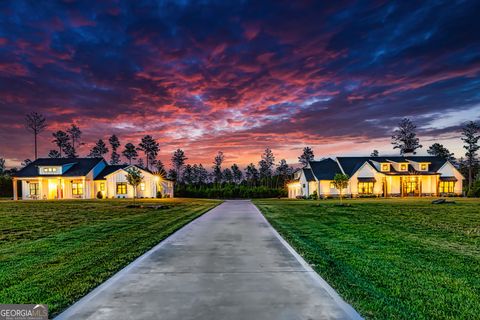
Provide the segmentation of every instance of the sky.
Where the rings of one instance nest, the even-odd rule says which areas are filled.
[[[422,155],[433,142],[441,142],[458,156],[464,154],[459,136],[462,123],[480,118],[480,1],[475,1],[207,1],[16,1],[0,1],[0,154],[11,167],[33,156],[33,136],[24,129],[25,114],[35,111],[46,115],[48,127],[39,137],[39,156],[45,157],[53,147],[51,133],[75,123],[83,130],[83,146],[79,153],[85,155],[96,140],[116,134],[123,144],[130,142],[137,144],[145,134],[150,134],[160,142],[160,159],[168,165],[174,149],[183,148],[190,162],[211,166],[215,153],[223,150],[227,164],[258,162],[263,149],[270,146],[278,160],[283,158],[294,164],[304,146],[313,147],[316,158],[341,155],[368,155],[375,148],[383,155],[399,153],[392,149],[390,135],[401,118],[407,117],[417,123]]]

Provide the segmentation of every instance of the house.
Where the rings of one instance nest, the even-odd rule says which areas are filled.
[[[110,165],[102,158],[40,158],[29,164],[18,172],[13,178],[14,200],[43,199],[92,199],[101,195],[102,198],[132,198],[134,194],[133,186],[129,185],[126,178],[126,170],[135,165]],[[157,197],[157,190],[165,197],[173,197],[173,181],[167,180],[145,169],[137,167],[141,172],[143,179],[141,183],[137,188],[137,197],[150,198]]]
[[[394,156],[390,157],[338,157],[334,159],[329,158],[318,161],[311,161],[303,168],[295,172],[294,179],[288,186],[288,198],[293,198],[314,196],[323,197],[338,196],[339,192],[333,184],[334,176],[339,173],[349,175],[348,187],[342,193],[348,196],[356,197],[361,196],[420,196],[461,195],[464,177],[453,164],[442,158],[431,156],[407,156],[401,157]]]

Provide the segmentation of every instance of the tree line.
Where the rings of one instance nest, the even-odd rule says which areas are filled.
[[[242,169],[236,164],[224,167],[225,155],[220,151],[214,156],[211,167],[205,167],[201,164],[193,164],[187,163],[188,158],[184,150],[180,149],[175,150],[171,157],[171,168],[167,171],[163,162],[157,158],[160,150],[160,144],[150,135],[144,135],[138,144],[127,142],[123,147],[118,137],[114,134],[108,138],[107,142],[99,138],[88,153],[88,157],[99,157],[108,158],[109,164],[120,164],[122,155],[126,160],[124,164],[135,164],[140,167],[159,174],[164,177],[176,181],[176,187],[179,195],[202,194],[214,193],[221,197],[224,189],[228,189],[227,194],[245,194],[247,189],[263,188],[259,193],[270,194],[268,190],[286,190],[285,186],[292,177],[294,169],[282,158],[277,164],[273,152],[268,146],[261,155],[257,164],[251,163]],[[480,196],[480,169],[478,156],[480,133],[480,127],[477,122],[469,121],[463,125],[461,134],[465,155],[457,159],[444,145],[437,143],[430,145],[427,150],[428,154],[446,159],[456,166],[466,178],[465,191],[470,195]],[[65,157],[70,158],[79,157],[78,148],[83,145],[81,130],[76,124],[72,124],[64,130],[58,130],[52,133],[54,148],[49,151],[48,157],[55,158]],[[405,118],[400,121],[391,138],[393,149],[398,149],[401,155],[414,154],[423,147],[417,135],[417,127],[410,119]],[[25,127],[34,137],[34,154],[36,159],[38,154],[38,147],[37,136],[47,128],[47,122],[46,117],[33,111],[25,117]],[[313,148],[305,147],[297,161],[304,166],[315,159]],[[5,170],[5,160],[0,157],[0,177],[9,177],[16,169]],[[371,153],[372,157],[379,156],[378,149]],[[271,194],[280,195],[285,191],[272,191]],[[23,167],[32,161],[27,159],[22,163]],[[2,186],[0,180],[0,191]]]

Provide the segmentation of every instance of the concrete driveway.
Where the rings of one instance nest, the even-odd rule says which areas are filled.
[[[360,319],[359,315],[334,292],[295,252],[274,230],[251,202],[239,200],[225,202],[180,230],[145,254],[58,316],[57,319],[170,319],[180,320],[195,319],[211,320],[216,319]]]

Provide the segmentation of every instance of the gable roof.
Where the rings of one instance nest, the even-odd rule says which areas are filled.
[[[65,176],[69,177],[76,176],[84,176],[88,174],[97,164],[105,160],[102,158],[39,158],[26,166],[16,173],[14,177],[25,177],[48,176]],[[68,164],[72,164],[73,165],[60,175],[40,175],[38,171],[38,166],[63,166]]]
[[[108,175],[120,169],[123,169],[129,166],[128,164],[123,164],[121,165],[108,165],[93,179],[98,180],[105,180],[107,175]]]
[[[311,169],[305,168],[302,169],[306,179],[306,181],[310,182],[311,181],[315,181],[315,178]]]
[[[120,165],[108,165],[93,179],[96,180],[105,180],[107,176],[119,170],[128,168],[129,167],[135,167],[140,170],[146,172],[150,174],[153,174],[153,172],[145,168],[142,168],[134,164],[130,165],[131,164],[124,164]]]
[[[339,173],[343,173],[342,172],[337,162],[332,159],[329,158],[318,161],[311,161],[310,160],[309,165],[313,173],[317,180],[333,180],[335,175],[335,174]]]

